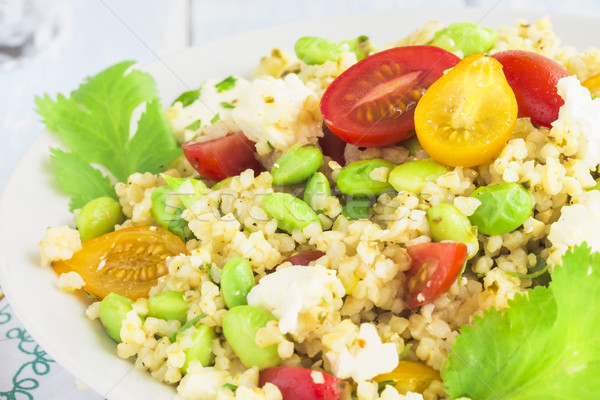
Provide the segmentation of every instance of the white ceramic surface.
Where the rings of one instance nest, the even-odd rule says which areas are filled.
[[[83,295],[63,294],[54,287],[57,279],[51,269],[40,269],[37,245],[47,227],[73,223],[68,208],[68,198],[58,192],[47,170],[49,154],[48,147],[57,143],[44,131],[24,155],[7,181],[0,199],[0,282],[14,310],[31,335],[52,357],[84,383],[108,399],[170,399],[176,397],[174,389],[151,379],[148,374],[132,369],[133,362],[119,359],[116,355],[114,342],[106,336],[98,322],[88,320],[83,313],[89,301]],[[543,15],[539,13],[527,13],[504,10],[464,9],[390,11],[295,23],[226,38],[167,57],[142,68],[152,73],[158,81],[163,103],[167,104],[181,92],[196,87],[206,78],[227,76],[233,73],[249,76],[255,64],[275,46],[291,50],[295,39],[303,35],[315,35],[341,39],[363,34],[369,35],[375,44],[380,46],[393,42],[429,20],[439,20],[443,22],[472,21],[495,28],[500,24],[512,24],[516,19],[524,18],[531,22]],[[580,51],[598,42],[599,20],[592,18],[554,15],[552,21],[564,44],[575,45]]]

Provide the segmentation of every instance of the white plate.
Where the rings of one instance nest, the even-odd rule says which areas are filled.
[[[132,369],[132,363],[116,356],[115,343],[106,335],[98,322],[88,320],[83,314],[88,301],[85,297],[61,293],[55,287],[57,278],[51,269],[43,269],[38,266],[38,243],[47,227],[72,223],[67,197],[60,195],[54,187],[54,179],[47,172],[50,145],[55,145],[54,139],[44,132],[26,152],[8,179],[0,200],[0,281],[14,311],[32,336],[51,356],[80,380],[105,397],[112,399],[175,399],[175,392],[173,388],[153,380],[148,374]],[[198,87],[204,79],[225,77],[233,73],[250,76],[251,71],[261,57],[269,53],[274,46],[292,50],[295,39],[304,35],[316,35],[340,40],[362,34],[369,35],[375,44],[381,46],[395,41],[429,20],[438,20],[444,23],[466,21],[478,22],[485,26],[496,27],[500,24],[511,24],[521,17],[533,22],[543,14],[481,9],[437,9],[433,10],[399,10],[300,22],[230,37],[166,57],[143,68],[152,73],[157,80],[163,103],[168,105],[180,92]],[[555,30],[563,39],[564,44],[575,45],[580,51],[597,43],[598,19],[551,15]]]

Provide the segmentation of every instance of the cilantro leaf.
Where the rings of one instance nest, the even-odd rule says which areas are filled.
[[[59,149],[51,149],[51,159],[59,182],[64,190],[72,196],[70,204],[70,211],[80,208],[88,202],[97,198],[105,196],[112,197],[118,199],[116,193],[112,184],[108,178],[103,176],[101,172],[82,160],[74,154],[65,152]]]
[[[88,164],[96,164],[105,168],[117,180],[123,182],[134,172],[159,172],[164,165],[181,153],[160,106],[154,79],[147,73],[130,68],[134,62],[126,61],[112,66],[87,80],[68,97],[59,94],[54,102],[48,95],[36,98],[37,111],[48,128],[59,136],[70,150],[69,157],[60,152],[55,152],[52,161],[57,167],[59,181],[63,187],[72,197],[71,208],[98,193],[106,191],[106,184],[112,178],[104,176]],[[146,108],[137,124],[137,130],[132,138],[130,133],[132,115],[135,109],[145,103]],[[69,171],[68,168],[84,168],[83,164],[88,166],[82,171]],[[90,192],[90,187],[95,187],[99,190]],[[86,180],[80,178],[85,173]]]
[[[220,82],[214,85],[218,93],[222,93],[223,92],[231,89],[234,87],[237,80],[234,76],[229,76]]]
[[[236,106],[231,103],[227,102],[221,102],[220,104],[222,108],[227,109],[234,109],[235,107]]]
[[[187,107],[189,105],[193,103],[199,98],[201,93],[200,89],[196,89],[198,90],[193,90],[184,92],[173,101],[172,104],[173,105],[178,102],[181,102],[183,107]]]
[[[597,379],[600,373],[600,343],[595,336],[600,327],[600,304],[597,300],[600,296],[600,253],[591,253],[590,249],[585,243],[566,253],[562,260],[562,266],[556,266],[549,288],[538,287],[528,292],[527,296],[517,295],[504,311],[492,310],[485,313],[483,318],[475,318],[473,325],[464,326],[442,371],[442,375],[449,394],[453,398],[464,396],[477,400],[498,399],[507,400],[576,399],[596,399]]]

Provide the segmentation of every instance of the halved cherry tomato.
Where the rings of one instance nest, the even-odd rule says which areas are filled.
[[[418,139],[426,152],[435,160],[445,165],[470,167],[479,165],[489,160],[503,148],[512,132],[517,118],[517,103],[514,94],[502,72],[502,65],[493,58],[475,54],[464,59],[429,88],[417,105],[415,112],[415,128]]]
[[[408,360],[400,360],[396,368],[391,372],[376,376],[373,380],[377,382],[381,385],[388,384],[392,386],[401,394],[407,394],[409,391],[415,393],[423,393],[434,380],[442,381],[439,372],[428,366],[422,363]]]
[[[458,277],[466,260],[467,254],[467,247],[464,243],[456,242],[440,242],[438,243],[426,243],[414,245],[407,248],[407,252],[411,258],[411,268],[406,272],[407,290],[406,304],[410,309],[431,302],[446,292]]]
[[[165,262],[166,258],[187,252],[185,245],[181,239],[167,230],[157,227],[144,226],[123,229],[109,233],[99,237],[82,242],[82,249],[73,255],[72,259],[53,262],[53,268],[57,274],[75,271],[82,277],[86,284],[83,289],[102,299],[112,292],[133,299],[147,297],[150,289],[156,285],[158,278],[168,272]]]
[[[559,79],[569,75],[563,67],[554,61],[539,54],[522,50],[510,50],[497,53],[493,57],[502,64],[504,74],[516,97],[518,104],[520,116],[530,117],[531,121],[538,125],[549,127],[558,117],[558,110],[565,102],[557,93],[556,85]]]
[[[410,133],[414,128],[413,114],[415,106],[427,88],[442,75],[443,71],[456,65],[460,60],[457,56],[441,48],[432,46],[407,46],[394,48],[376,53],[353,65],[332,82],[323,95],[320,105],[324,121],[332,132],[344,141],[358,146],[375,147],[391,145],[410,137]]]
[[[182,145],[183,151],[186,157],[191,164],[203,177],[214,180],[219,181],[231,176],[235,176],[248,169],[252,169],[258,174],[263,169],[256,157],[256,151],[254,143],[247,138],[241,131],[233,134],[215,139],[206,141],[204,139],[195,139],[187,142]]]
[[[333,376],[320,371],[297,367],[272,367],[260,371],[259,382],[259,387],[263,387],[267,382],[277,386],[282,394],[283,400],[336,400],[340,398],[345,386],[345,382]]]
[[[324,135],[318,139],[319,146],[320,146],[324,155],[328,156],[338,163],[342,166],[346,165],[345,164],[345,152],[346,142],[345,142],[332,133],[325,123],[323,123],[322,128]]]
[[[598,74],[593,76],[589,78],[582,83],[582,86],[586,87],[590,92],[592,96],[599,97],[600,97],[600,73]]]
[[[315,251],[310,251],[298,253],[284,260],[282,263],[286,262],[290,262],[294,265],[308,266],[310,262],[314,261],[320,258],[326,254],[324,252],[317,250],[313,250]]]

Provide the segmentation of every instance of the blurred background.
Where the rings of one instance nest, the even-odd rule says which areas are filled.
[[[59,93],[67,93],[76,88],[83,79],[118,61],[129,59],[144,63],[188,47],[229,35],[259,28],[317,17],[393,9],[444,7],[473,7],[533,10],[551,13],[565,13],[600,17],[600,0],[327,0],[252,0],[0,0],[0,189],[23,152],[43,129],[35,110],[34,97],[47,93],[54,97]],[[24,398],[49,399],[101,399],[101,395],[76,389],[75,379],[54,362],[30,339],[10,309],[7,299],[1,299],[0,305],[0,399],[18,398],[19,380],[18,371],[34,357],[45,366],[30,384],[36,386],[25,390]]]

